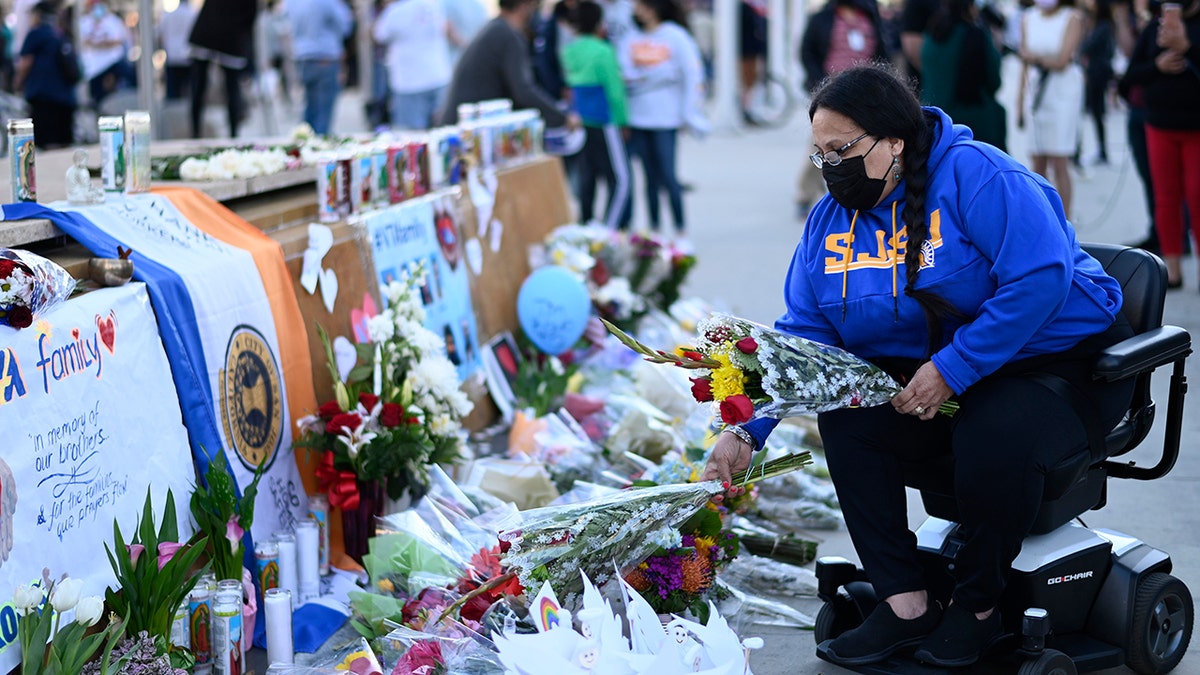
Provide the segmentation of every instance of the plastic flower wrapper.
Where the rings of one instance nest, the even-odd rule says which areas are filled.
[[[314,661],[312,667],[320,668],[323,673],[335,672],[345,675],[384,675],[383,668],[374,651],[366,640],[360,637],[353,640],[345,645],[333,650],[331,654],[319,662]]]
[[[526,448],[520,449],[510,444],[510,456],[521,456],[543,464],[560,493],[568,491],[577,480],[592,480],[605,468],[600,449],[588,437],[582,427],[564,411],[540,417],[537,426],[530,435]]]
[[[0,324],[19,329],[30,326],[35,316],[43,314],[60,302],[67,300],[75,289],[76,282],[67,271],[57,264],[36,254],[23,250],[0,248]]]
[[[698,339],[694,346],[681,347],[673,353],[652,349],[634,339],[612,324],[605,323],[618,339],[653,363],[666,363],[689,369],[708,371],[693,379],[692,395],[699,402],[710,402],[725,424],[734,425],[762,417],[781,418],[851,407],[869,407],[886,403],[903,389],[892,377],[876,366],[844,350],[785,333],[740,318],[718,314],[698,323]],[[951,414],[954,404],[943,404],[943,411]]]
[[[604,414],[610,422],[604,444],[610,454],[635,453],[656,462],[672,450],[681,450],[686,443],[673,426],[674,419],[648,401],[636,395],[615,395],[608,398]]]
[[[495,652],[493,643],[481,635],[462,627],[459,635],[436,635],[407,628],[401,626],[376,642],[386,664],[394,664],[391,675],[431,675],[435,673],[449,675],[503,675],[504,668]]]
[[[362,560],[373,585],[371,592],[350,591],[350,603],[354,613],[350,624],[362,635],[373,638],[386,632],[389,621],[398,624],[403,622],[406,604],[427,589],[440,589],[453,584],[467,564],[467,560],[462,560],[417,517],[400,522],[391,521],[397,529],[393,533],[378,535],[369,541],[369,551]],[[411,512],[396,514],[402,516]]]
[[[744,552],[721,571],[720,580],[745,592],[773,596],[806,597],[817,597],[817,579],[812,570],[785,562]]]
[[[659,548],[677,546],[681,539],[677,528],[722,490],[720,484],[711,481],[703,483],[649,487],[625,491],[573,505],[548,507],[521,512],[517,521],[502,529],[499,538],[510,546],[504,561],[525,588],[537,588],[547,581],[563,595],[565,604],[570,607],[582,587],[580,570],[601,585],[611,579],[613,564],[625,575]]]
[[[765,625],[809,629],[815,628],[814,618],[779,601],[767,599],[753,594],[747,593],[718,577],[715,584],[722,599],[716,604],[722,616],[728,617],[732,628],[738,633],[742,633],[753,625]]]

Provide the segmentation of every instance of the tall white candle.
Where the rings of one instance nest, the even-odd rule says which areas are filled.
[[[297,523],[296,532],[296,540],[299,575],[300,605],[319,597],[319,528],[314,521],[308,520]]]
[[[293,634],[292,621],[291,594],[286,590],[277,588],[267,590],[264,599],[265,605],[267,652],[269,665],[294,663]]]
[[[289,591],[291,600],[295,605],[299,605],[299,575],[296,537],[290,532],[283,531],[275,533],[275,540],[278,545],[279,563],[279,588]]]

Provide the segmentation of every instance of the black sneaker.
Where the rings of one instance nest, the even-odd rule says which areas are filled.
[[[921,645],[914,655],[920,661],[942,667],[964,667],[976,663],[985,649],[1003,634],[1000,615],[998,610],[993,611],[986,619],[980,620],[976,618],[975,613],[956,604],[951,604],[945,611],[937,628]]]
[[[835,664],[845,666],[856,666],[879,662],[885,660],[896,651],[920,644],[937,626],[941,617],[940,605],[931,601],[927,610],[922,616],[909,620],[902,619],[896,616],[887,602],[880,602],[875,609],[860,626],[844,633],[836,638],[822,642],[816,649],[820,657]]]

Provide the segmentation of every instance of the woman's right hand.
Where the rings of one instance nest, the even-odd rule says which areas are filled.
[[[747,469],[750,465],[754,448],[732,433],[721,433],[706,464],[702,477],[703,480],[717,480],[721,482],[728,495],[735,496],[745,491],[744,487],[732,485],[731,478],[733,473]],[[723,497],[719,495],[712,500],[718,502],[722,501]]]

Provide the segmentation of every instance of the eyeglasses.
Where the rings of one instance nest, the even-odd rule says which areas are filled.
[[[819,169],[823,168],[823,165],[838,166],[843,160],[842,154],[863,139],[871,135],[868,133],[864,133],[836,150],[829,151],[824,153],[816,152],[809,157],[814,166]]]

